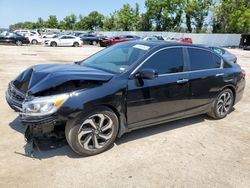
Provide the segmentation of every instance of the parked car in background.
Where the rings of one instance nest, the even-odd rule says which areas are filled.
[[[151,37],[146,37],[142,39],[145,41],[163,41],[164,39],[163,38],[161,39],[160,37],[154,36],[149,36]]]
[[[84,44],[97,45],[99,43],[99,39],[96,35],[92,34],[88,34],[90,33],[86,34],[83,34],[79,36],[81,39],[83,43]]]
[[[8,31],[4,31],[0,33],[0,43],[3,44],[16,44],[18,46],[22,46],[24,44],[28,44],[30,43],[29,39],[23,36],[13,32]]]
[[[250,33],[244,33],[246,34],[242,34],[241,37],[240,43],[239,47],[242,48],[244,49],[242,50],[250,50]]]
[[[117,137],[121,137],[125,133],[137,129],[202,114],[207,114],[215,119],[225,118],[231,111],[233,106],[242,98],[245,86],[245,73],[238,64],[234,64],[225,60],[209,48],[189,44],[181,43],[131,41],[111,46],[74,65],[64,64],[57,64],[35,65],[26,70],[10,83],[5,96],[10,107],[20,112],[20,121],[27,127],[25,135],[29,143],[41,139],[57,139],[61,140],[65,137],[73,151],[83,156],[98,154],[105,151],[111,147]]]
[[[132,40],[140,40],[141,38],[141,37],[134,35],[122,35],[119,37],[126,38]]]
[[[86,34],[85,32],[81,32],[75,31],[76,32],[72,32],[71,34],[77,37],[81,37],[79,36]]]
[[[29,39],[30,43],[31,44],[36,45],[42,43],[43,41],[42,37],[39,35],[38,35],[31,33],[26,33],[28,34],[23,34],[23,36]]]
[[[55,37],[60,33],[58,32],[47,32],[49,33],[44,33],[42,36],[42,38],[51,38]]]
[[[167,41],[171,42],[175,42],[179,39],[176,38],[170,37],[164,37],[164,40]]]
[[[22,35],[32,35],[30,34],[41,36],[40,32],[39,32],[36,30],[14,30],[15,33]]]
[[[223,57],[228,61],[233,63],[237,63],[237,57],[233,54],[231,53],[227,50],[223,48],[219,47],[211,46],[207,46],[211,49],[216,53],[222,56]]]
[[[122,42],[130,41],[132,39],[130,38],[126,38],[119,36],[114,36],[116,37],[107,38],[109,37],[103,38],[102,37],[99,41],[101,47],[105,47],[115,44]]]
[[[82,42],[80,38],[72,35],[62,35],[58,37],[56,37],[49,39],[44,40],[44,44],[50,46],[54,47],[59,46],[71,46],[78,47],[82,45]]]
[[[175,41],[177,42],[188,43],[192,44],[193,43],[192,38],[182,38]]]

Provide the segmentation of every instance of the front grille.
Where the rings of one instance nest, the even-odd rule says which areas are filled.
[[[13,83],[11,82],[9,85],[6,95],[6,97],[7,101],[12,108],[17,111],[21,111],[22,109],[22,104],[25,98],[25,93],[15,87]]]

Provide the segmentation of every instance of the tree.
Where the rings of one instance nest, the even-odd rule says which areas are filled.
[[[139,30],[140,28],[139,24],[140,24],[141,19],[140,18],[140,7],[138,3],[135,4],[135,9],[133,9],[133,11],[134,17],[133,15],[134,19],[133,26],[132,25],[133,29],[134,30]]]
[[[110,16],[105,17],[104,21],[103,22],[103,29],[106,30],[110,31],[113,30],[118,30],[117,19],[118,19],[117,12],[112,13],[114,14],[110,14]]]
[[[86,18],[85,16],[87,29],[91,30],[95,30],[98,29],[103,28],[103,22],[104,16],[98,12],[96,11],[92,11]]]
[[[250,1],[248,0],[233,0],[229,1],[225,0],[220,0],[215,6],[214,10],[214,14],[212,22],[213,26],[213,32],[232,33],[241,33],[250,32]]]
[[[152,19],[150,19],[149,15],[146,13],[142,13],[140,17],[140,20],[138,24],[138,30],[143,31],[151,31],[152,29]]]
[[[161,31],[162,29],[162,8],[160,2],[160,0],[147,0],[145,1],[146,13],[147,17],[152,24],[153,25],[155,26],[155,30],[157,31]]]
[[[80,30],[87,30],[87,26],[86,19],[84,16],[80,15],[79,17],[79,21],[75,24],[75,29]]]
[[[193,31],[192,30],[191,24],[193,24],[195,26],[197,34],[198,33],[200,33],[203,27],[205,20],[208,15],[208,14],[213,2],[213,0],[186,0],[185,8],[184,8],[186,15],[186,24],[189,32]]]
[[[45,21],[40,17],[39,17],[36,23],[36,28],[44,28],[45,26]]]
[[[122,8],[121,9],[117,11],[118,17],[118,23],[120,28],[125,31],[129,31],[133,30],[134,20],[134,11],[130,5],[128,4],[124,4]]]
[[[156,31],[165,31],[180,30],[181,22],[182,24],[183,4],[183,0],[146,0],[145,5],[147,12],[146,11],[147,16],[154,26]]]
[[[58,21],[56,16],[54,15],[50,15],[46,23],[46,26],[49,28],[57,28],[58,26]]]
[[[75,27],[77,20],[77,16],[75,14],[71,14],[71,15],[65,17],[60,23],[61,29],[66,29],[71,30],[75,29]]]

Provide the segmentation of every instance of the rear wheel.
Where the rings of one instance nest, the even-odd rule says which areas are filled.
[[[54,47],[58,46],[57,45],[57,43],[55,42],[51,42],[51,46]]]
[[[75,47],[79,47],[79,43],[78,42],[74,42],[73,46]]]
[[[231,89],[225,89],[218,95],[217,99],[213,102],[211,110],[211,112],[207,114],[215,119],[221,119],[227,116],[227,114],[231,111],[234,101],[234,95]]]
[[[38,44],[38,41],[35,39],[34,38],[31,42],[31,44],[36,45]]]
[[[105,151],[112,146],[116,138],[118,131],[118,119],[115,113],[111,110],[107,108],[101,107],[100,108],[91,112],[87,114],[82,115],[75,119],[67,123],[65,131],[66,138],[70,147],[77,153],[83,156],[88,156],[98,154]]]
[[[22,46],[22,41],[18,40],[16,42],[17,47],[18,46]]]

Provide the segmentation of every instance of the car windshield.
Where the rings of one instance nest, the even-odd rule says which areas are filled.
[[[144,55],[146,53],[147,53],[151,46],[133,43],[125,43],[127,42],[109,47],[97,53],[80,63],[81,66],[84,66],[99,69],[104,71],[113,73],[117,74],[125,72],[129,67],[131,65]]]

